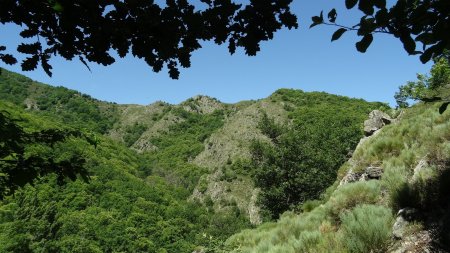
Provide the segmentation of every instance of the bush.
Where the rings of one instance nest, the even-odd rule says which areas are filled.
[[[316,200],[310,200],[306,201],[302,204],[301,209],[304,212],[309,212],[316,208],[317,207],[321,204],[322,204],[322,201]]]
[[[342,212],[346,210],[350,210],[356,206],[360,204],[375,204],[380,198],[381,187],[379,182],[374,180],[367,182],[358,182],[345,185],[337,189],[330,198],[326,205],[330,214],[336,220]]]
[[[348,252],[354,253],[379,252],[385,252],[387,244],[390,238],[393,219],[391,212],[389,209],[380,206],[368,205],[360,205],[350,212],[341,215],[342,227],[341,225],[342,233],[342,239]]]
[[[208,187],[208,181],[206,177],[206,175],[203,175],[200,179],[198,183],[198,184],[197,188],[199,192],[204,193],[205,193]]]

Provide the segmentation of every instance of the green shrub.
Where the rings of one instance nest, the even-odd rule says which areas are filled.
[[[317,207],[321,204],[322,204],[322,201],[318,200],[310,200],[306,201],[302,204],[301,209],[304,212],[309,212],[316,208]]]
[[[374,204],[380,200],[381,184],[377,181],[373,180],[368,182],[361,182],[351,183],[343,186],[337,189],[330,198],[327,203],[326,206],[332,218],[337,219],[342,212],[346,210],[350,210],[356,206],[362,204]]]
[[[371,205],[361,205],[349,212],[341,214],[342,226],[341,224],[342,235],[341,239],[344,243],[349,252],[354,253],[381,252],[385,252],[391,233],[393,218],[390,210],[384,207]]]
[[[141,136],[147,129],[147,128],[144,124],[138,123],[137,122],[132,125],[125,128],[125,134],[123,138],[124,140],[125,145],[128,147],[132,146]]]
[[[203,175],[200,179],[198,183],[198,184],[197,188],[199,192],[203,193],[206,192],[206,191],[208,187],[208,181],[206,175]]]

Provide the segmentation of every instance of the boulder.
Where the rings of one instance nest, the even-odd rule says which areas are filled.
[[[409,222],[405,220],[406,219],[401,216],[398,216],[396,219],[392,229],[393,236],[397,239],[400,239],[404,237],[405,235],[406,228],[409,223]]]
[[[344,185],[350,183],[361,181],[367,181],[373,179],[377,179],[377,180],[381,179],[381,177],[383,173],[383,168],[374,166],[370,166],[366,168],[364,172],[354,172],[351,168],[346,174],[341,181],[339,185]]]
[[[369,179],[381,179],[381,177],[383,173],[383,169],[380,167],[370,166],[366,168],[365,173]]]
[[[418,219],[419,213],[417,209],[411,208],[404,208],[400,210],[399,209],[396,220],[393,226],[393,234],[395,238],[400,239],[404,237],[405,235],[406,229],[410,222],[414,220]]]
[[[354,172],[350,169],[345,176],[344,176],[339,185],[344,185],[346,184],[355,182],[360,181],[364,173]]]
[[[385,125],[389,124],[393,121],[392,120],[389,115],[383,112],[378,110],[373,110],[369,115],[369,119],[364,122],[364,131],[366,136],[370,136],[371,135],[376,131],[380,129]]]

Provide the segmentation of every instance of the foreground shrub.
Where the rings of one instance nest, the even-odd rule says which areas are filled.
[[[341,227],[342,231],[342,239],[349,252],[360,253],[371,252],[385,252],[388,241],[390,237],[393,218],[390,210],[382,206],[366,205],[361,205],[350,211],[341,215],[341,219],[342,223]]]
[[[379,200],[380,196],[381,187],[379,182],[374,180],[367,182],[358,182],[345,185],[339,188],[334,193],[326,205],[330,214],[334,219],[338,219],[340,213],[346,210],[350,210],[356,206],[360,204],[375,204]]]

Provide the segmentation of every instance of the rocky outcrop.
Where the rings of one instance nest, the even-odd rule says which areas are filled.
[[[381,179],[381,177],[383,173],[383,169],[381,167],[375,166],[370,166],[366,168],[364,174],[366,174],[367,178],[370,179],[377,179],[377,180]]]
[[[339,185],[343,185],[354,182],[361,181],[366,181],[371,179],[375,179],[380,180],[383,173],[383,169],[379,166],[370,166],[362,171],[358,168],[357,163],[352,156],[346,163],[350,166],[346,174],[341,180]],[[365,142],[372,138],[379,133],[381,128],[386,125],[395,122],[390,117],[390,116],[383,112],[378,110],[373,110],[369,115],[369,119],[364,122],[364,131],[366,136],[361,139],[355,149],[355,151],[359,149]],[[354,151],[350,154],[353,155]]]
[[[413,221],[420,219],[420,213],[417,209],[411,208],[404,208],[398,211],[397,217],[393,226],[392,231],[393,237],[397,240],[388,252],[397,253],[412,253],[441,252],[441,250],[432,247],[433,235],[432,231],[428,230],[423,230],[415,231],[410,227],[413,225]]]
[[[432,237],[429,231],[424,230],[407,236],[400,241],[399,241],[387,252],[394,253],[437,253],[446,252],[432,247]]]
[[[212,113],[217,110],[222,109],[224,108],[224,104],[222,104],[219,100],[207,96],[197,95],[187,100],[181,104],[182,108],[187,111],[190,112],[204,114],[208,114]]]
[[[340,185],[343,185],[359,181],[365,181],[373,179],[378,180],[380,180],[383,173],[383,169],[381,167],[375,166],[369,166],[362,172],[354,172],[353,169],[350,169],[340,182]]]
[[[364,122],[364,132],[366,136],[370,136],[375,132],[380,129],[384,126],[391,123],[392,121],[391,117],[385,113],[376,109],[369,114],[369,119]]]

